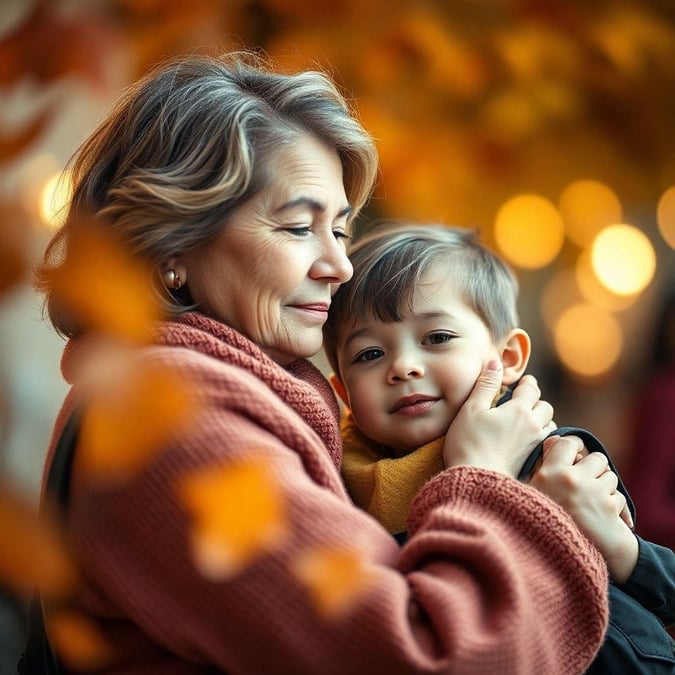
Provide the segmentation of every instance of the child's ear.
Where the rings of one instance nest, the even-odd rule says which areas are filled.
[[[510,385],[517,381],[524,373],[528,364],[531,352],[531,342],[528,334],[520,328],[516,328],[509,332],[503,343],[501,354],[501,359],[503,366],[503,384]]]
[[[347,408],[349,405],[347,393],[343,383],[335,373],[331,372],[328,378],[336,393]]]

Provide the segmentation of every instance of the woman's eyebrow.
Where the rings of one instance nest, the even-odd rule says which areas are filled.
[[[274,214],[277,215],[282,212],[288,210],[301,206],[307,207],[314,212],[322,213],[326,211],[326,205],[312,198],[306,197],[299,197],[286,203],[275,209]],[[353,211],[351,205],[347,205],[338,212],[336,219],[347,216]]]

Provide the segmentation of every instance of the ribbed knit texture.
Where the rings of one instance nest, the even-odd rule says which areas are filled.
[[[314,430],[321,437],[337,467],[340,467],[342,448],[340,437],[336,429],[336,421],[339,417],[339,409],[329,384],[320,372],[309,361],[302,359],[294,362],[284,369],[267,357],[259,347],[232,329],[196,313],[181,316],[176,323],[166,323],[158,333],[158,343],[195,349],[249,372],[263,382],[286,404],[294,409]]]
[[[534,674],[581,673],[600,645],[606,620],[606,570],[600,557],[563,511],[535,491],[502,475],[465,467],[443,471],[424,486],[413,503],[410,516],[411,541],[401,550],[387,531],[350,501],[339,476],[340,446],[336,404],[328,386],[310,364],[301,361],[285,369],[272,362],[244,337],[210,319],[190,314],[159,329],[157,345],[140,349],[139,357],[172,367],[198,385],[202,407],[197,425],[167,446],[126,483],[87,480],[76,463],[68,524],[74,553],[83,573],[78,603],[114,647],[115,659],[103,673],[166,675],[225,672],[235,675],[360,675],[417,673]],[[192,520],[177,496],[176,487],[191,472],[263,457],[282,489],[292,533],[282,546],[261,556],[232,579],[208,580],[197,572],[191,558]],[[308,589],[289,572],[302,554],[322,545],[358,551],[368,573],[365,590],[347,613],[332,619],[321,616]],[[73,373],[87,340],[70,342],[63,361],[64,373]],[[54,427],[57,434],[79,391],[76,383]]]

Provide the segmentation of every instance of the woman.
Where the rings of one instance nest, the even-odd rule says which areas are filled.
[[[341,447],[336,400],[321,374],[305,359],[317,352],[332,292],[352,275],[344,247],[351,223],[369,195],[376,175],[376,155],[372,141],[351,114],[332,82],[318,73],[278,74],[248,54],[215,59],[196,57],[164,66],[135,85],[81,150],[74,168],[75,191],[66,224],[48,250],[41,272],[49,296],[50,270],[61,262],[58,253],[92,213],[155,269],[155,282],[170,318],[157,326],[155,344],[142,350],[143,358],[176,369],[199,386],[201,410],[189,434],[179,435],[121,487],[88,480],[77,461],[67,524],[84,583],[77,602],[114,648],[105,673],[321,673],[581,673],[600,644],[606,620],[606,570],[598,554],[563,511],[544,496],[513,478],[531,448],[546,435],[553,415],[532,378],[526,378],[510,404],[489,411],[502,374],[490,364],[448,435],[455,451],[453,465],[424,486],[411,512],[409,544],[401,550],[384,529],[350,502],[340,481]],[[229,578],[211,579],[199,572],[190,555],[191,519],[173,487],[198,470],[220,470],[256,458],[265,462],[284,496],[291,534]],[[363,591],[346,611],[326,619],[293,569],[305,553],[325,546],[355,552],[369,573]],[[72,379],[86,353],[87,333],[52,300],[49,318],[70,339],[62,362],[65,376]],[[55,427],[57,433],[83,386],[76,380]],[[561,440],[555,462],[571,467],[576,450]]]

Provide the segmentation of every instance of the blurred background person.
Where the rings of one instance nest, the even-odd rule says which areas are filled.
[[[675,550],[675,289],[664,302],[657,320],[651,355],[644,378],[636,393],[632,432],[632,443],[627,461],[626,481],[638,507],[637,530],[642,536]]]

